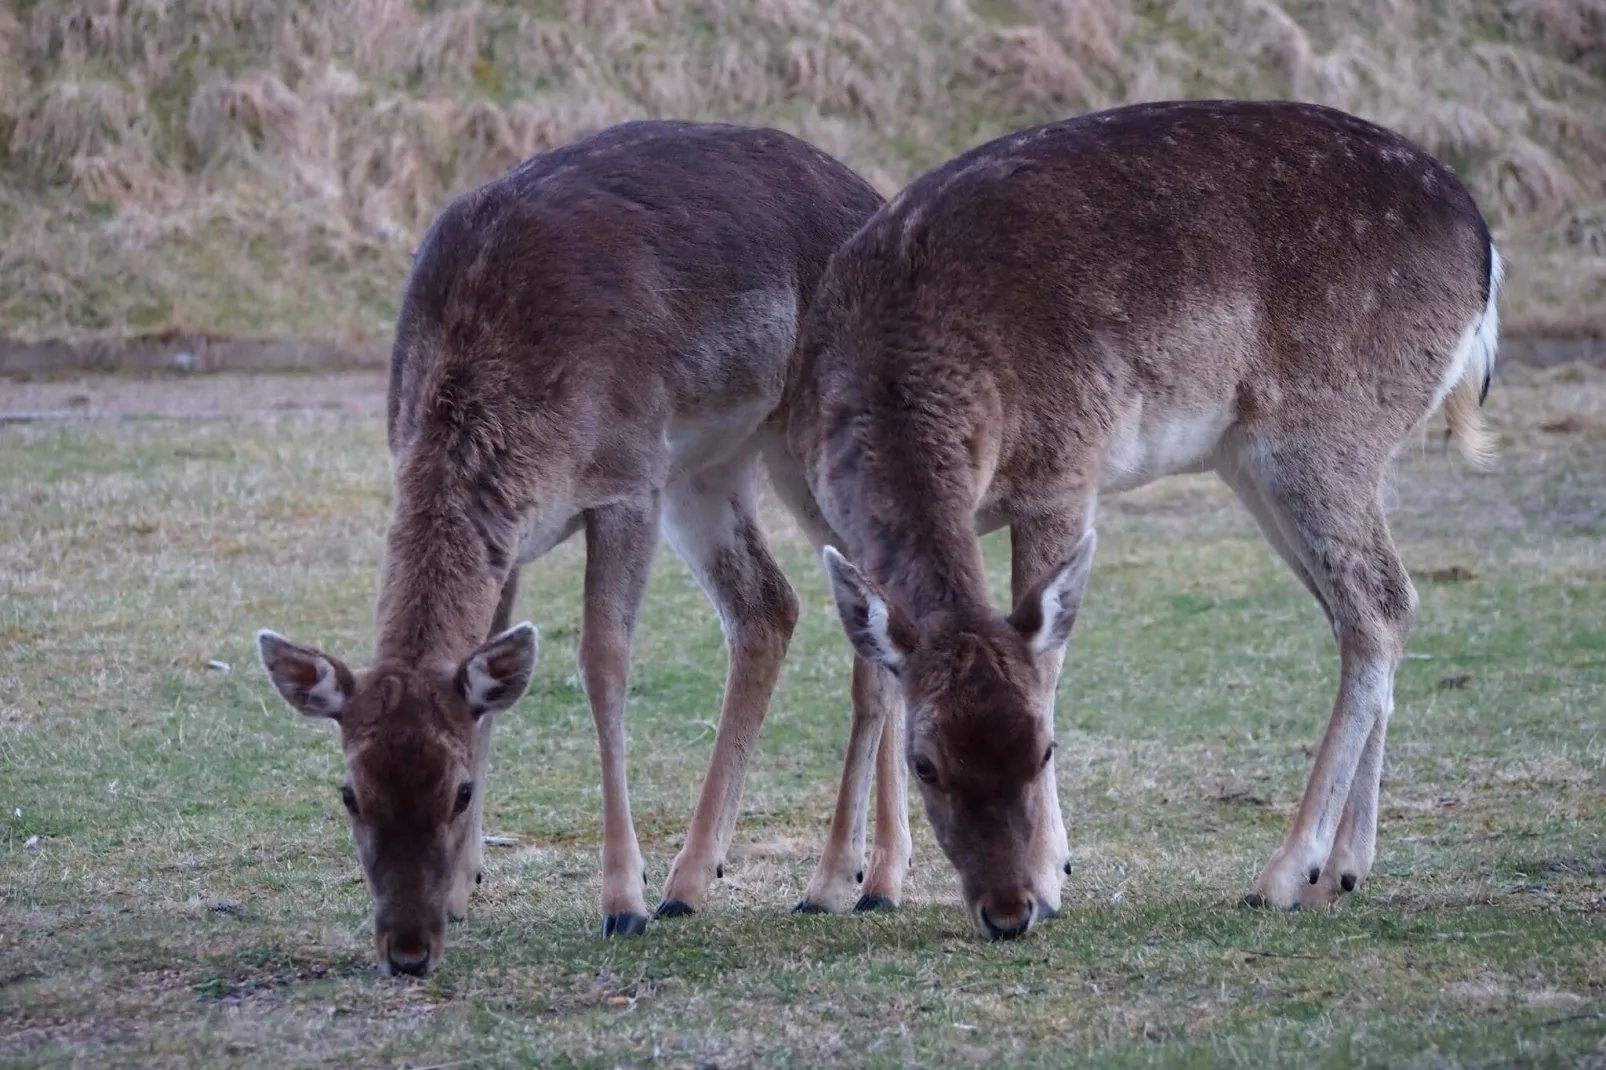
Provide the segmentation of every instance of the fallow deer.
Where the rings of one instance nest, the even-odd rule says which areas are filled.
[[[1094,500],[1175,473],[1214,470],[1228,483],[1329,619],[1342,662],[1337,701],[1292,825],[1245,900],[1288,908],[1330,904],[1366,880],[1374,859],[1379,781],[1396,669],[1418,600],[1389,534],[1379,492],[1391,455],[1442,404],[1458,449],[1477,464],[1490,446],[1480,410],[1496,353],[1501,262],[1475,201],[1448,167],[1397,134],[1336,110],[1301,103],[1199,101],[1132,105],[1024,130],[969,151],[911,183],[835,254],[800,332],[799,355],[765,446],[777,485],[821,547],[843,626],[860,658],[892,675],[907,712],[907,749],[936,839],[957,870],[970,920],[984,938],[1015,937],[1058,909],[1070,854],[1054,778],[1054,687],[1092,565]],[[802,909],[845,905],[874,746],[893,697],[859,704],[831,835]],[[1014,609],[1005,617],[989,606],[977,535],[1010,527]],[[890,796],[876,854],[888,871],[875,892],[888,903],[900,896],[907,839]]]
[[[623,124],[538,156],[449,204],[422,239],[405,289],[391,361],[387,427],[397,493],[378,593],[372,668],[353,673],[332,656],[263,631],[259,655],[278,692],[299,712],[338,721],[346,768],[343,796],[375,909],[376,955],[387,971],[424,975],[442,955],[447,916],[460,917],[481,874],[484,791],[494,716],[519,700],[533,673],[538,633],[528,622],[509,629],[519,568],[583,529],[587,545],[579,668],[598,734],[603,792],[603,935],[641,933],[646,925],[645,872],[627,796],[624,710],[633,633],[660,527],[719,612],[731,658],[712,758],[685,842],[669,872],[659,916],[689,913],[701,905],[730,844],[746,771],[799,609],[755,519],[760,427],[780,400],[799,320],[830,255],[883,201],[868,183],[806,142],[774,130],[653,120]]]

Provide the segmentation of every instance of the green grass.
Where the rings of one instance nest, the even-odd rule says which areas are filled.
[[[488,825],[521,845],[490,850],[486,884],[428,982],[385,979],[372,969],[366,895],[337,800],[339,758],[331,725],[300,720],[276,698],[255,662],[250,635],[266,625],[363,663],[390,488],[379,418],[285,416],[195,422],[115,420],[0,428],[0,1063],[7,1065],[1099,1065],[1569,1065],[1606,1059],[1606,445],[1598,427],[1509,441],[1499,472],[1474,477],[1432,450],[1402,460],[1391,496],[1397,534],[1422,591],[1422,615],[1400,675],[1385,778],[1379,865],[1365,888],[1330,914],[1280,915],[1235,908],[1290,817],[1332,699],[1337,661],[1321,615],[1226,494],[1207,479],[1178,480],[1106,503],[1092,588],[1061,685],[1059,732],[1075,868],[1063,915],[1019,943],[983,946],[969,934],[951,872],[916,816],[916,863],[905,908],[891,917],[791,918],[827,824],[847,726],[847,652],[813,554],[780,529],[778,550],[806,609],[753,766],[732,858],[706,912],[623,943],[598,939],[600,808],[591,720],[575,682],[580,546],[567,546],[528,569],[519,609],[543,628],[542,660],[530,695],[500,721],[489,788]],[[679,843],[710,746],[725,661],[716,620],[680,564],[664,549],[644,609],[630,711],[633,803],[656,892]],[[1512,387],[1491,396],[1499,428],[1540,422],[1510,408],[1540,395]],[[986,544],[998,590],[1006,585],[1007,539]],[[1598,379],[1554,388],[1571,399],[1606,397]]]

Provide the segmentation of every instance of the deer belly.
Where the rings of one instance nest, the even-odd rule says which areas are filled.
[[[677,415],[671,422],[665,436],[669,457],[670,479],[696,473],[731,459],[746,447],[752,447],[755,433],[776,405],[772,397],[766,396],[760,399],[709,412]]]
[[[1184,413],[1144,413],[1134,410],[1117,422],[1107,446],[1099,483],[1101,492],[1118,492],[1131,489],[1167,475],[1208,469],[1226,431],[1235,419],[1230,405],[1214,409]]]

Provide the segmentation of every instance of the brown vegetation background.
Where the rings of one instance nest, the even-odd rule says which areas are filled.
[[[0,334],[18,339],[119,337],[185,330],[254,337],[384,340],[415,238],[451,196],[535,152],[615,121],[652,115],[773,124],[807,137],[890,191],[959,150],[1016,127],[1126,101],[1184,96],[1289,96],[1327,102],[1394,126],[1437,152],[1472,185],[1511,264],[1504,318],[1510,332],[1606,336],[1606,4],[1599,0],[964,0],[476,0],[458,4],[397,0],[6,0],[0,18]]]

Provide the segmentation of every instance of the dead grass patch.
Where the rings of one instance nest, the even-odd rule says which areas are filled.
[[[0,14],[0,221],[9,235],[0,257],[0,321],[21,339],[141,334],[173,328],[273,337],[383,338],[414,240],[449,197],[535,152],[628,117],[669,116],[779,125],[817,142],[889,192],[952,154],[1004,130],[1120,102],[1178,96],[1290,96],[1331,103],[1394,125],[1442,155],[1471,183],[1511,261],[1505,322],[1521,331],[1606,334],[1606,82],[1599,14],[1591,0],[1455,0],[1451,3],[1290,0],[1117,4],[1102,0],[955,0],[937,7],[872,0],[705,0],[675,5],[473,0],[441,5],[397,0],[43,0]]]

